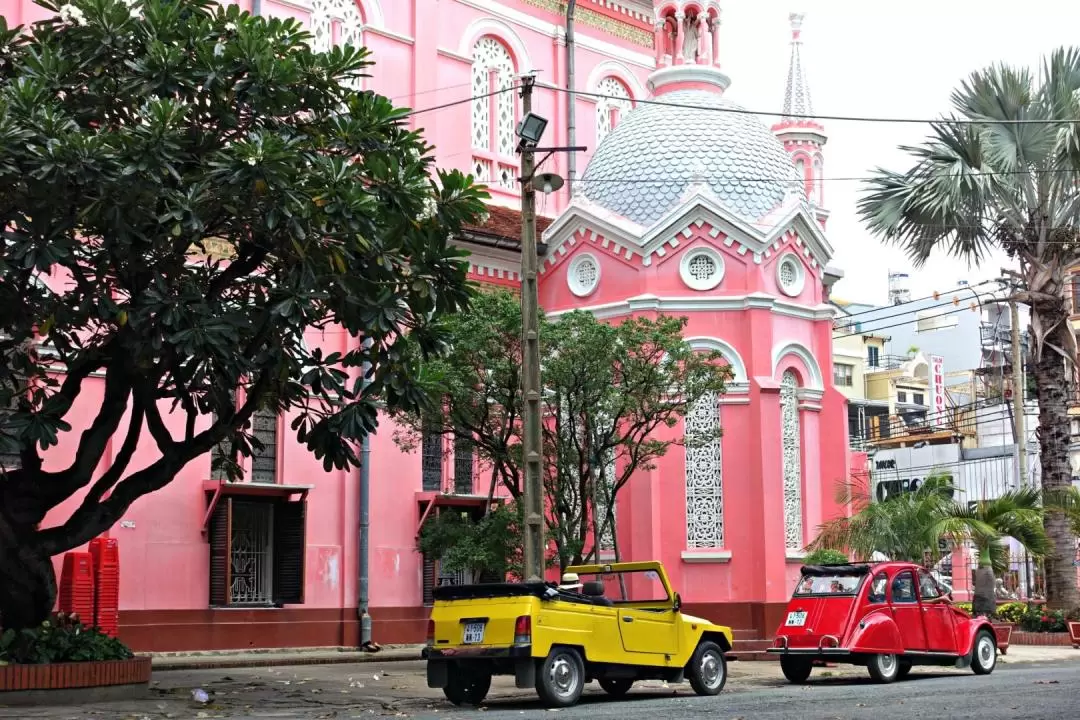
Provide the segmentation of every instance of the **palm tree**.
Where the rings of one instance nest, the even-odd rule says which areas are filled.
[[[952,93],[953,114],[931,125],[931,134],[920,147],[901,147],[913,157],[913,166],[904,174],[878,169],[858,210],[873,233],[906,249],[915,267],[922,266],[936,249],[976,264],[997,247],[1019,262],[1018,289],[1011,298],[1030,307],[1032,340],[1031,357],[1040,412],[1039,436],[1043,487],[1050,491],[1070,484],[1068,404],[1069,368],[1077,352],[1064,294],[1066,269],[1080,261],[1080,192],[1077,181],[1080,155],[1080,50],[1062,48],[1048,55],[1037,78],[1030,70],[999,64],[974,73]],[[1056,508],[1045,514],[1045,529],[1054,546],[1046,558],[1048,604],[1059,609],[1080,605],[1073,562],[1073,537],[1066,516]]]
[[[875,503],[863,483],[847,483],[841,490],[854,509],[852,517],[835,519],[819,526],[819,535],[807,549],[814,551],[828,548],[848,550],[864,561],[879,551],[891,559],[921,562],[926,551],[936,560],[939,538],[950,538],[957,541],[972,541],[978,552],[973,609],[976,614],[989,615],[995,611],[995,573],[1007,571],[1009,563],[1008,547],[1003,544],[1004,537],[1013,537],[1035,557],[1045,556],[1049,546],[1043,524],[1043,511],[1038,490],[1027,488],[1007,492],[993,499],[968,503],[953,500],[955,490],[948,476],[937,474],[930,477],[917,490],[897,495]]]

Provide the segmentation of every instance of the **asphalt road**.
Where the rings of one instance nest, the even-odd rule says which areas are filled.
[[[890,718],[949,720],[975,719],[982,720],[1063,720],[1080,716],[1080,662],[1045,665],[999,666],[989,677],[966,674],[935,674],[929,669],[915,669],[907,680],[881,686],[861,677],[812,679],[806,686],[783,685],[740,690],[733,683],[717,698],[701,698],[686,694],[685,690],[675,697],[633,692],[620,702],[591,694],[576,707],[558,712],[568,718],[637,718],[648,720],[659,718],[745,720],[776,720],[794,718],[801,720],[882,720],[883,714]],[[485,718],[515,718],[519,720],[551,720],[553,714],[534,703],[504,702],[494,698],[481,715]],[[423,720],[477,718],[477,712],[443,708],[436,713],[422,710],[408,713]]]

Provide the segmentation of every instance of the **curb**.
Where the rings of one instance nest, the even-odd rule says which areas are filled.
[[[256,656],[234,657],[193,658],[189,659],[155,658],[152,667],[153,672],[157,673],[173,671],[293,666],[355,664],[381,662],[386,663],[416,661],[423,660],[418,651],[405,653],[400,652],[392,654],[374,653],[359,655],[343,654],[339,656],[331,655],[309,656],[274,656],[260,657]]]

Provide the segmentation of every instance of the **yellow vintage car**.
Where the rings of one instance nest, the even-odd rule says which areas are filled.
[[[447,698],[456,705],[478,705],[486,698],[493,675],[513,675],[519,688],[534,688],[547,707],[569,707],[578,702],[585,685],[595,679],[612,696],[623,696],[638,679],[661,679],[671,683],[688,680],[698,695],[717,695],[727,680],[725,655],[732,647],[731,629],[681,612],[681,598],[672,589],[662,564],[656,561],[570,567],[565,572],[577,574],[581,582],[569,587],[540,582],[463,585],[436,588],[426,647],[428,687],[443,689]]]

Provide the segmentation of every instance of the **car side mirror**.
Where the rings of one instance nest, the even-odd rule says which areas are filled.
[[[677,591],[674,595],[673,612],[679,612],[682,606],[682,602],[681,597]]]

